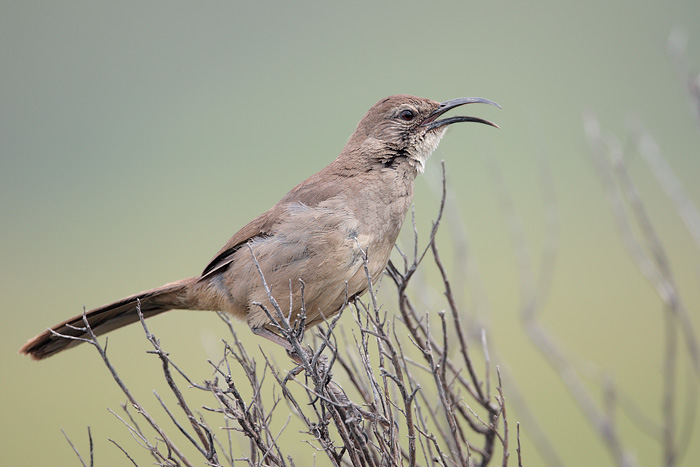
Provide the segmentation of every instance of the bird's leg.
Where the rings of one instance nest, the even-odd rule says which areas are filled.
[[[302,360],[293,346],[287,339],[263,326],[259,327],[251,328],[252,332],[257,335],[265,338],[272,342],[281,346],[286,350],[288,355],[293,361],[299,365],[303,364]]]
[[[305,367],[304,361],[289,341],[280,335],[263,326],[259,327],[251,328],[254,334],[265,338],[281,346],[286,350],[288,355],[298,366],[291,370],[285,379],[285,383],[293,377],[298,375]],[[328,357],[324,355],[320,355],[316,363],[318,374],[326,374],[328,363]],[[302,351],[306,351],[306,358],[307,362],[311,361],[313,357],[313,353],[310,348],[306,349],[302,348]]]
[[[270,330],[263,326],[260,327],[255,327],[251,328],[252,332],[257,335],[265,338],[281,346],[289,353],[295,353],[292,344],[288,340],[276,333]]]

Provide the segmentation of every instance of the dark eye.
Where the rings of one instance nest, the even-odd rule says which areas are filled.
[[[399,116],[402,120],[406,121],[410,121],[414,119],[415,117],[415,113],[411,110],[404,110],[400,112]]]

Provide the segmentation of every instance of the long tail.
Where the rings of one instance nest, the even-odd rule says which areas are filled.
[[[194,277],[170,283],[158,288],[142,292],[122,299],[107,305],[86,312],[88,322],[95,335],[100,335],[138,321],[139,317],[136,311],[137,299],[141,302],[141,311],[146,319],[172,309],[187,309],[191,307],[191,289],[198,279]],[[88,338],[87,332],[80,330],[85,328],[82,313],[61,323],[42,333],[30,340],[20,349],[20,353],[29,355],[37,361],[48,357],[79,344],[81,341],[58,336],[54,333],[81,338]]]

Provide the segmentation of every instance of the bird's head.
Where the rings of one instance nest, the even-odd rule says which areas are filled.
[[[485,103],[501,108],[498,104],[487,99],[472,97],[457,98],[440,103],[432,100],[408,95],[394,95],[378,101],[365,115],[358,124],[357,128],[348,144],[358,149],[366,156],[377,159],[384,164],[389,165],[400,158],[406,160],[420,172],[423,172],[425,162],[436,148],[449,125],[460,122],[477,122],[497,127],[497,125],[482,118],[466,116],[456,116],[438,119],[445,113],[454,108],[470,103]]]

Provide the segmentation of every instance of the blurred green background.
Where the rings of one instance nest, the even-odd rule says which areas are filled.
[[[93,427],[97,465],[127,464],[109,437],[151,462],[107,408],[118,410],[122,397],[94,350],[83,346],[39,364],[17,354],[20,345],[44,328],[81,311],[172,280],[197,274],[231,234],[337,155],[363,113],[380,98],[401,92],[442,100],[463,96],[483,96],[501,103],[503,111],[475,105],[468,113],[497,121],[502,130],[474,125],[452,128],[416,185],[416,212],[423,233],[436,212],[440,158],[447,162],[449,190],[464,221],[476,274],[451,278],[477,308],[464,307],[489,322],[492,345],[510,370],[540,424],[566,465],[609,465],[612,460],[566,390],[526,337],[518,318],[519,283],[513,249],[490,167],[496,161],[524,225],[525,237],[538,255],[546,229],[540,176],[543,159],[550,165],[559,214],[560,241],[551,292],[540,312],[540,319],[576,361],[588,362],[609,375],[652,420],[661,421],[662,305],[631,261],[618,236],[586,144],[581,113],[594,111],[604,128],[629,143],[629,121],[637,117],[650,130],[694,202],[700,202],[700,134],[683,85],[665,48],[672,30],[686,33],[688,62],[700,68],[700,1],[478,2],[182,2],[2,1],[0,5],[0,279],[3,313],[0,344],[1,395],[0,454],[2,465],[78,465],[59,427],[87,454],[86,425]],[[685,303],[698,328],[700,254],[640,156],[631,155],[630,167],[666,247]],[[218,359],[225,330],[213,313],[175,312],[153,320],[151,326],[179,362],[200,380],[210,376],[205,359]],[[110,355],[136,396],[158,413],[151,391],[164,392],[155,359],[143,356],[149,347],[137,325],[110,335]],[[621,414],[619,422],[623,443],[643,466],[661,464],[660,444]],[[696,429],[681,465],[699,465],[700,434]],[[522,425],[526,465],[543,463]],[[255,350],[260,343],[240,324],[241,334]],[[679,384],[679,404],[686,389],[685,377]]]

